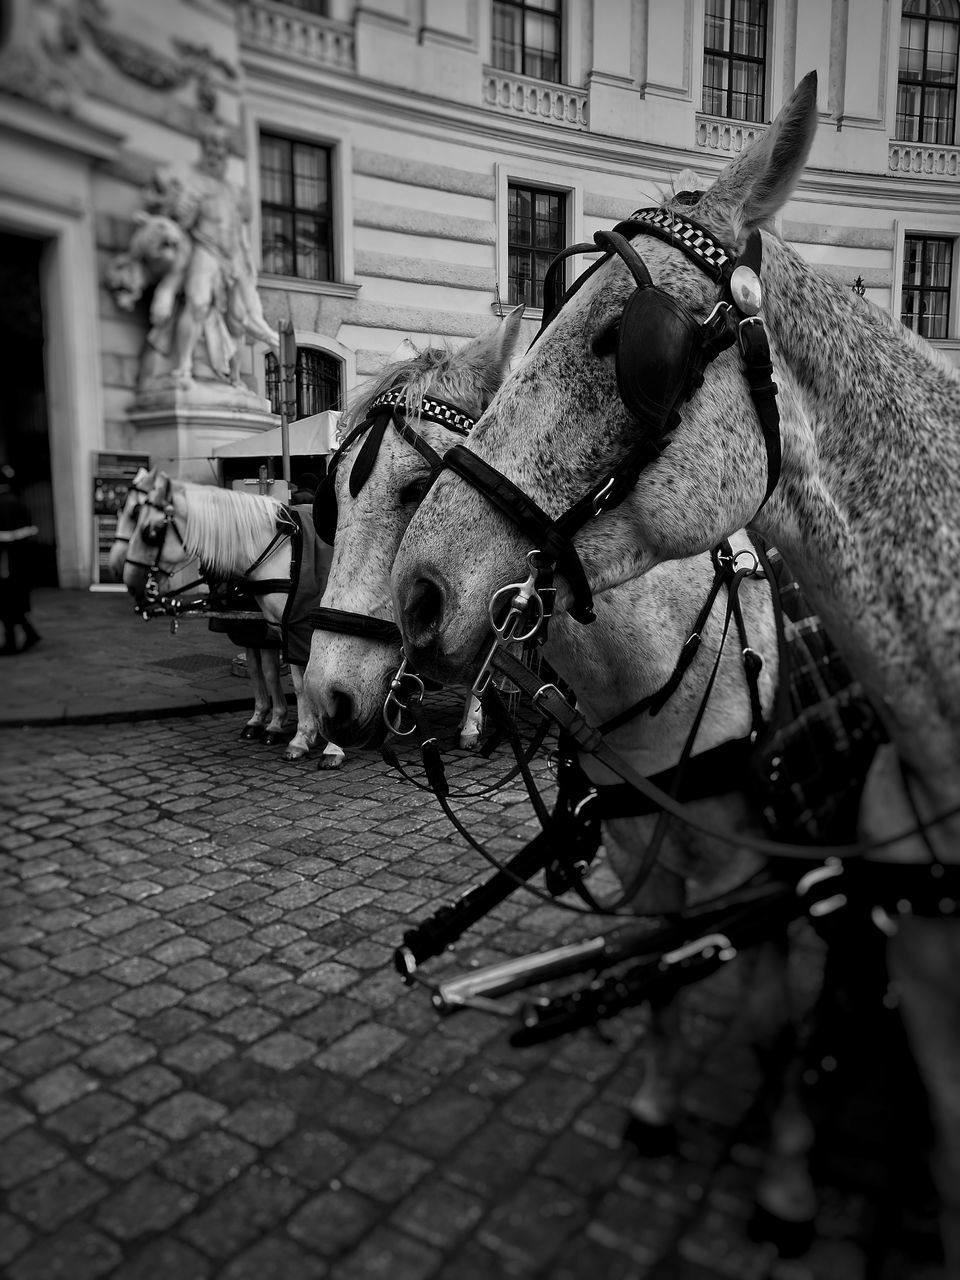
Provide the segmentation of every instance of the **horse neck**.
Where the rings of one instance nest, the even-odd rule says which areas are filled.
[[[269,544],[274,535],[279,508],[272,500],[205,485],[185,486],[179,491],[184,515],[184,542],[186,550],[199,559],[202,565],[213,573],[228,576],[242,576]],[[266,564],[262,567],[266,572],[270,566]]]
[[[597,622],[584,628],[565,613],[556,615],[545,656],[574,690],[592,724],[602,722],[661,689],[672,675],[713,581],[714,572],[710,556],[704,555],[685,560],[668,562],[597,597]],[[615,746],[648,775],[673,766],[679,758],[706,689],[722,628],[727,593],[721,590],[705,627],[703,646],[676,691],[656,717],[641,713],[616,732]],[[695,748],[697,753],[750,733],[751,710],[736,630],[732,623]],[[748,581],[740,594],[748,642],[764,659],[762,686],[765,712],[772,702],[778,667],[776,630],[769,591],[764,583]],[[736,549],[750,544],[740,532],[731,539]]]
[[[934,352],[879,313],[823,278],[778,240],[764,236],[764,312],[781,393],[785,465],[781,485],[756,523],[778,543],[848,661],[886,712],[891,731],[907,758],[959,748],[948,727],[960,719],[960,665],[949,639],[960,611],[956,566],[960,558],[960,439],[954,426],[960,418],[960,382],[943,368]]]

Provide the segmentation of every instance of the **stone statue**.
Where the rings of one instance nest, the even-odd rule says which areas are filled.
[[[239,339],[262,340],[279,356],[279,336],[266,322],[258,293],[249,233],[250,211],[248,196],[225,178],[229,153],[227,130],[212,119],[201,129],[201,162],[186,176],[160,170],[144,194],[144,210],[134,215],[135,227],[127,252],[111,262],[106,279],[119,305],[129,310],[149,285],[154,285],[150,314],[149,346],[172,361],[170,372],[175,384],[188,391],[193,384],[196,347],[202,336],[213,375],[239,387]]]

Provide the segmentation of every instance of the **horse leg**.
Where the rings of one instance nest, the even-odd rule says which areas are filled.
[[[255,705],[253,714],[241,731],[240,736],[242,740],[255,741],[262,741],[265,735],[265,728],[270,712],[270,697],[261,666],[259,649],[246,648],[247,669],[254,695]]]
[[[463,749],[472,750],[476,748],[479,742],[483,724],[482,708],[479,699],[472,693],[468,693],[466,700],[460,729],[459,746]]]
[[[896,984],[910,1047],[928,1094],[936,1141],[934,1157],[934,1177],[941,1203],[941,1229],[946,1276],[960,1276],[960,1002],[957,997],[956,980],[960,967],[960,928],[956,919],[934,919],[905,916],[898,919],[897,932],[888,942],[888,958],[891,980]]]
[[[684,995],[680,994],[666,1002],[651,1003],[649,1025],[640,1046],[642,1084],[629,1103],[629,1117],[623,1136],[645,1155],[663,1154],[673,1149],[676,1139],[675,1122],[684,1075],[681,1067],[684,1045],[680,1030]],[[651,872],[646,884],[652,899],[665,911],[680,910],[686,903],[686,890],[683,878],[659,866]]]
[[[756,1206],[750,1232],[756,1238],[775,1242],[782,1256],[800,1256],[811,1244],[818,1200],[810,1171],[810,1158],[815,1136],[814,1126],[804,1099],[802,1083],[804,1067],[799,1046],[799,1018],[789,972],[789,939],[786,931],[758,949],[751,982],[751,1013],[760,1019],[757,1040],[757,1052],[767,1077],[779,1081],[772,1107],[765,1160],[755,1191]]]
[[[303,668],[291,663],[290,669],[297,701],[297,731],[288,745],[284,756],[285,760],[299,760],[307,756],[317,740],[318,730],[316,715],[311,701],[305,693],[303,678]]]
[[[320,762],[318,764],[318,769],[327,771],[337,769],[343,765],[345,758],[343,750],[335,744],[328,742],[324,748]]]
[[[279,649],[265,649],[260,651],[266,683],[269,690],[272,712],[266,731],[264,739],[267,745],[275,746],[287,741],[283,728],[287,714],[287,704],[280,674],[281,655]]]

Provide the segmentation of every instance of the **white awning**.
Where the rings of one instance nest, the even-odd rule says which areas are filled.
[[[290,456],[300,456],[330,454],[336,447],[336,433],[340,415],[338,411],[328,410],[288,424]],[[281,428],[276,428],[246,436],[239,440],[214,448],[212,456],[220,458],[263,457],[282,457]]]

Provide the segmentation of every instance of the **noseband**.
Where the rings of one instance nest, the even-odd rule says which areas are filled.
[[[757,230],[749,236],[743,253],[737,261],[698,224],[662,209],[644,209],[610,231],[597,231],[593,243],[575,244],[554,258],[545,280],[545,315],[537,340],[561,309],[604,264],[616,255],[624,262],[637,285],[620,318],[615,348],[618,391],[626,407],[641,428],[635,443],[584,495],[555,520],[511,480],[463,445],[455,445],[442,457],[442,467],[456,472],[534,541],[537,568],[534,594],[553,593],[554,572],[565,578],[572,592],[571,615],[582,624],[595,620],[590,586],[571,538],[589,521],[623,502],[643,471],[660,456],[681,420],[680,407],[702,385],[707,364],[738,341],[767,456],[766,502],[779,480],[781,457],[779,418],[766,333],[759,317],[761,240]],[[704,322],[657,285],[629,240],[641,234],[653,236],[679,249],[718,285],[718,301]],[[561,297],[557,297],[563,263],[572,255],[595,251],[599,246],[604,252]],[[542,608],[542,641],[551,608]]]

